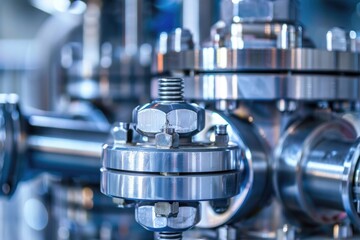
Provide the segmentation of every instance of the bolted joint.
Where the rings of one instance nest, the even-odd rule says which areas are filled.
[[[150,103],[135,108],[133,112],[133,118],[137,126],[136,130],[141,134],[153,138],[156,134],[161,133],[164,126],[171,126],[180,137],[190,137],[201,131],[205,125],[205,110],[197,105],[185,102],[183,96],[183,80],[180,78],[161,78],[159,81],[159,99]]]
[[[155,213],[157,217],[176,217],[179,212],[179,202],[175,202],[171,203],[167,202],[158,202],[154,204],[155,208]]]
[[[155,102],[136,108],[133,113],[134,120],[137,125],[136,130],[141,134],[150,137],[155,137],[156,133],[161,133],[164,126],[167,124],[173,128],[178,133],[180,137],[190,137],[198,133],[204,128],[205,124],[205,110],[196,105],[184,102],[170,103]]]
[[[229,137],[227,133],[227,126],[226,124],[224,125],[216,125],[215,128],[215,145],[218,146],[227,146],[229,141]]]
[[[121,122],[117,122],[119,123],[114,124],[111,130],[111,133],[114,139],[114,144],[122,144],[131,143],[132,141],[133,129],[132,131],[131,127],[129,123]]]
[[[140,204],[136,206],[135,211],[135,218],[138,223],[146,229],[151,231],[158,232],[182,232],[187,230],[195,226],[200,220],[200,205],[198,202],[192,203],[171,203],[159,202],[154,204]]]
[[[174,128],[167,128],[167,127],[162,130],[164,131],[155,135],[155,142],[157,147],[160,148],[175,148],[179,146],[179,134],[175,132]]]

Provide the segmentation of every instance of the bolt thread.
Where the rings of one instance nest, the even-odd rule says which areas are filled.
[[[158,235],[158,240],[182,240],[182,233],[180,232],[172,232],[174,233],[166,232],[160,232]]]
[[[183,90],[184,86],[183,83],[183,79],[179,78],[163,78],[158,80],[159,84],[159,100],[162,101],[182,101],[184,100],[183,95]]]

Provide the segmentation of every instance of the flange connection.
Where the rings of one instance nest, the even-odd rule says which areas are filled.
[[[0,94],[0,196],[11,196],[15,190],[18,183],[20,181],[21,159],[24,149],[23,141],[24,135],[22,132],[22,122],[17,95],[11,94]]]
[[[359,200],[359,170],[360,148],[360,139],[357,138],[355,129],[348,123],[343,120],[328,116],[324,118],[312,117],[298,123],[289,128],[277,149],[274,173],[274,182],[277,193],[286,208],[295,215],[297,219],[301,219],[311,223],[330,224],[342,222],[344,218],[349,217],[353,224],[360,229]],[[291,187],[295,191],[288,191]]]
[[[101,191],[105,194],[115,198],[121,198],[137,202],[135,213],[137,222],[150,231],[161,232],[160,236],[164,237],[184,231],[196,225],[200,220],[200,212],[199,201],[227,199],[239,194],[241,181],[241,151],[239,147],[229,142],[225,124],[217,127],[215,143],[207,142],[193,142],[192,137],[203,129],[205,124],[205,110],[196,105],[185,102],[182,96],[183,92],[183,80],[178,78],[165,78],[159,80],[160,99],[136,108],[133,115],[136,125],[120,124],[116,125],[117,137],[122,139],[115,139],[114,144],[105,144],[103,148],[101,176]],[[131,131],[147,137],[148,141],[142,142],[129,138]]]

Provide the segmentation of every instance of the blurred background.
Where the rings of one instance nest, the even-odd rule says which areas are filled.
[[[90,0],[86,1],[72,0],[2,0],[0,4],[0,93],[15,93],[19,95],[21,104],[25,110],[49,111],[74,116],[78,119],[84,119],[102,123],[110,123],[116,121],[129,121],[133,107],[150,100],[150,87],[152,54],[156,48],[156,40],[161,32],[167,32],[179,27],[187,27],[192,29],[195,41],[199,43],[208,40],[211,25],[215,23],[219,17],[219,0]],[[127,214],[125,209],[120,215],[100,199],[99,209],[83,207],[88,197],[95,202],[99,193],[97,184],[64,179],[43,174],[35,180],[21,183],[15,195],[10,199],[0,199],[0,239],[50,239],[54,232],[58,239],[67,239],[73,237],[77,239],[111,239],[112,232],[121,233],[122,239],[127,238],[130,231],[136,233],[130,239],[144,239],[144,231],[137,226],[131,214]],[[360,1],[352,0],[300,0],[298,21],[305,27],[306,37],[318,48],[326,48],[325,36],[327,31],[334,26],[340,27],[348,31],[353,29],[360,30]]]

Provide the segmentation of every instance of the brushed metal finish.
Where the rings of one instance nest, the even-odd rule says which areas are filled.
[[[241,180],[242,172],[227,172],[207,174],[191,174],[174,176],[174,175],[143,174],[139,173],[110,170],[103,168],[101,170],[101,191],[105,194],[113,197],[147,201],[201,201],[228,198],[233,196],[239,193]]]
[[[241,169],[240,163],[242,154],[241,150],[237,146],[233,145],[226,147],[219,147],[212,145],[199,144],[198,146],[194,145],[185,146],[180,148],[166,149],[159,149],[144,145],[145,146],[137,145],[133,146],[129,145],[104,145],[102,158],[103,160],[103,167],[116,170],[140,172],[150,172],[183,173],[203,173],[227,171],[240,171]]]

